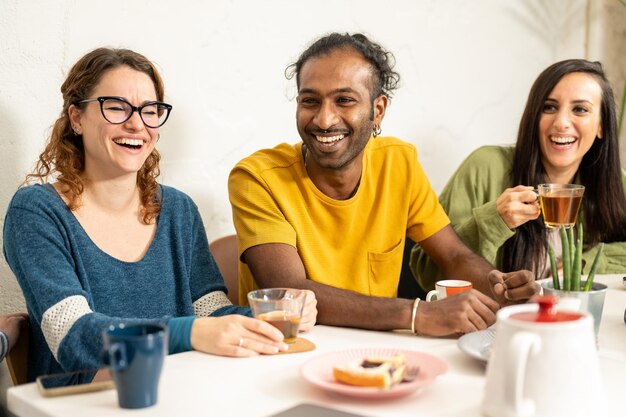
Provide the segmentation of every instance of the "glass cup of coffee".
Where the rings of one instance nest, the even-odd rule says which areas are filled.
[[[578,212],[580,208],[585,187],[581,185],[573,184],[539,184],[538,190],[544,222],[548,228],[558,228],[563,225],[566,229],[574,226],[576,222]]]
[[[293,343],[297,337],[300,323],[306,298],[306,291],[297,289],[279,288],[272,288],[268,289],[262,289],[249,292],[247,297],[254,317],[265,321],[279,329],[284,334],[284,343]]]

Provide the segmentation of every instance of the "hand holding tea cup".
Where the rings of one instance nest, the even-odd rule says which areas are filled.
[[[217,355],[236,357],[245,357],[256,356],[260,354],[273,354],[287,350],[287,346],[283,341],[284,337],[282,333],[273,326],[261,320],[239,315],[230,315],[219,317],[203,317],[195,319],[191,332],[191,344],[194,350]]]
[[[540,206],[537,193],[533,189],[533,187],[519,185],[512,188],[507,188],[496,200],[496,210],[509,229],[514,229],[531,220],[537,219],[540,215]]]
[[[475,289],[470,290],[432,302],[420,302],[418,306],[418,313],[415,326],[419,334],[437,337],[453,335],[460,335],[485,329],[493,324],[496,319],[496,313],[500,306],[495,300]]]
[[[292,343],[296,340],[303,316],[305,301],[311,291],[297,289],[283,288],[267,288],[248,292],[248,300],[253,313],[254,317],[267,322],[280,330],[284,336],[285,343]],[[316,306],[309,306],[308,314],[316,314]],[[307,323],[310,323],[310,317],[307,317]]]
[[[237,315],[230,315],[221,317],[204,317],[195,319],[191,332],[191,343],[194,350],[219,355],[238,357],[247,357],[262,354],[274,354],[288,350],[288,345],[284,343],[285,335],[277,328],[264,320]],[[310,330],[316,322],[317,311],[316,306],[317,302],[314,292],[307,290],[291,290],[299,292],[299,298],[301,315],[298,328],[303,331]]]

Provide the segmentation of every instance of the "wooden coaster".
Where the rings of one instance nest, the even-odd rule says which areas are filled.
[[[278,354],[283,354],[298,353],[311,351],[315,349],[316,345],[310,341],[304,338],[298,337],[293,342],[288,344],[289,349],[286,351],[282,351]]]

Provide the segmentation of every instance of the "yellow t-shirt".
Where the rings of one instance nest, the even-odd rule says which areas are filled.
[[[239,255],[252,246],[269,243],[285,243],[296,248],[303,262],[308,278],[321,283],[374,296],[395,297],[402,264],[404,243],[406,235],[417,242],[424,240],[448,225],[449,221],[417,158],[416,149],[412,145],[392,137],[371,138],[364,151],[362,176],[357,192],[349,200],[333,200],[318,190],[307,174],[302,157],[302,142],[295,145],[282,144],[272,149],[261,150],[239,162],[229,175],[229,193],[239,245]],[[246,294],[257,287],[247,265],[239,262],[240,303],[247,304]]]

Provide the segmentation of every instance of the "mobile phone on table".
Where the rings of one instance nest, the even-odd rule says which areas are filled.
[[[39,391],[42,396],[49,397],[99,391],[111,389],[115,387],[108,368],[77,371],[73,372],[44,375],[37,377],[36,381]]]

